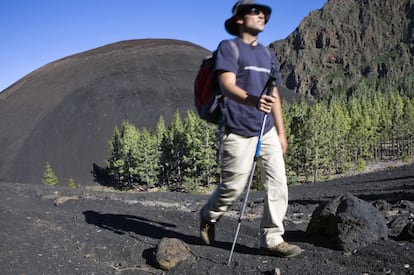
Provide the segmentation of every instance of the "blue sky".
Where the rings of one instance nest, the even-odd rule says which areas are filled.
[[[188,41],[211,50],[215,48],[220,40],[230,38],[224,29],[224,21],[231,16],[231,10],[235,0],[179,0],[175,1],[167,0],[2,0],[0,6],[0,92],[26,75],[44,65],[61,58],[105,45],[125,40],[149,38],[168,38]],[[328,0],[293,0],[285,1],[262,0],[256,3],[272,6],[272,16],[264,31],[259,37],[259,41],[266,45],[273,41],[286,38],[310,12],[321,8]]]

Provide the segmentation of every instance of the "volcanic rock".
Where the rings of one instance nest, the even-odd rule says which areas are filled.
[[[307,228],[307,234],[321,235],[327,237],[334,242],[338,249],[346,251],[351,251],[375,242],[381,240],[388,240],[388,228],[384,217],[380,211],[370,204],[350,194],[346,194],[338,197],[324,205],[319,206],[314,212]]]
[[[156,255],[156,259],[161,268],[166,270],[170,270],[176,266],[179,262],[189,259],[192,255],[190,249],[186,243],[181,240],[174,238],[162,238],[158,245]]]

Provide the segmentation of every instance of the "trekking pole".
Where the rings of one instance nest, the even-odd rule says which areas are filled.
[[[256,162],[259,156],[262,139],[264,130],[266,123],[268,113],[264,113],[263,119],[259,135],[253,162],[246,189],[245,198],[244,196],[242,207],[239,214],[238,223],[235,234],[227,265],[230,265],[235,246],[238,236],[242,220],[248,199],[249,193],[254,175],[254,173],[256,166]],[[263,90],[262,95],[265,91],[267,95],[271,95],[273,87],[274,87],[273,83],[275,79],[273,76],[269,75],[269,78]]]

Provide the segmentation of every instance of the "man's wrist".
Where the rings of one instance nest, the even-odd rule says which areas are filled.
[[[248,93],[247,94],[246,101],[248,105],[253,106],[254,106],[258,109],[259,107],[260,97],[255,96]]]

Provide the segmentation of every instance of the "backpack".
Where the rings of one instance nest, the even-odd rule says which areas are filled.
[[[217,49],[211,55],[204,58],[201,64],[195,79],[194,86],[194,99],[196,108],[199,116],[208,122],[215,124],[219,124],[221,117],[221,104],[223,96],[221,92],[216,72],[214,70],[216,58]],[[235,50],[237,59],[238,59],[239,53],[238,46],[234,40],[229,40],[234,50]]]

